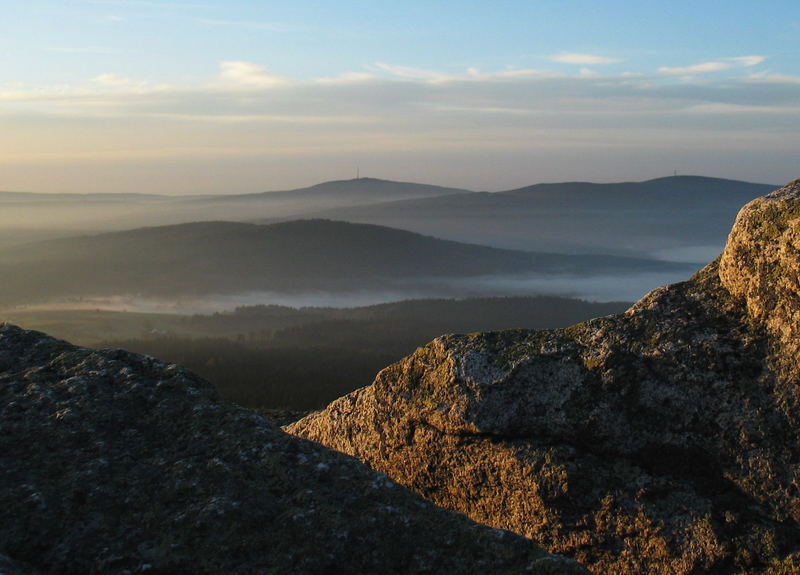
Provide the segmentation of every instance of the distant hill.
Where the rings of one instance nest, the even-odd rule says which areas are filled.
[[[306,200],[317,200],[354,201],[361,203],[402,199],[422,197],[430,197],[468,192],[469,190],[424,184],[386,180],[374,178],[356,178],[358,179],[331,181],[321,183],[309,187],[284,191],[276,191],[246,194],[213,196],[210,200],[223,201],[280,200],[302,198]]]
[[[191,214],[193,220],[209,219],[207,214],[216,214],[216,219],[236,220],[253,219],[254,215],[261,214],[263,219],[270,222],[280,218],[292,218],[303,217],[307,214],[321,210],[368,205],[390,201],[424,198],[472,192],[462,189],[370,178],[326,182],[305,188],[289,190],[235,195],[220,195],[188,199],[180,205],[185,214]]]
[[[204,221],[246,221],[265,224],[304,218],[321,218],[382,225],[459,241],[537,252],[612,254],[703,263],[719,252],[737,209],[747,201],[768,192],[773,186],[705,177],[683,176],[612,184],[574,182],[534,185],[519,189],[493,193],[371,178],[326,182],[301,189],[233,195],[175,196],[144,194],[35,194],[0,191],[0,248],[28,241],[84,233],[96,233]]]
[[[41,193],[10,191],[0,191],[0,203],[70,203],[74,202],[91,203],[112,203],[152,201],[184,204],[265,201],[323,200],[335,203],[343,201],[361,203],[443,195],[468,192],[464,189],[417,183],[394,181],[367,177],[354,179],[323,182],[312,186],[287,190],[234,194],[171,195],[144,193]]]
[[[239,221],[259,218],[264,220],[295,219],[313,211],[413,198],[428,198],[443,194],[466,193],[463,189],[368,178],[327,182],[305,188],[283,191],[230,195],[223,194],[213,195],[175,196],[148,194],[71,194],[0,192],[0,246],[15,244],[14,234],[24,238],[43,239],[78,231],[95,233],[128,229],[149,225],[168,225],[200,221]]]
[[[610,273],[670,269],[662,264],[635,259],[603,256],[568,256],[507,250],[443,240],[380,226],[319,220],[304,220],[268,225],[228,222],[206,222],[136,229],[129,231],[45,241],[0,251],[0,271],[5,279],[0,290],[0,301],[34,301],[52,297],[132,294],[169,296],[236,293],[264,290],[282,291],[315,290],[330,291],[368,289],[390,285],[406,286],[422,279],[506,275],[526,273],[569,274]]]
[[[581,202],[587,207],[607,208],[612,206],[622,208],[645,201],[652,205],[681,208],[675,202],[687,202],[693,206],[710,205],[733,201],[744,203],[753,199],[753,194],[762,191],[772,191],[777,186],[725,179],[697,176],[670,176],[639,182],[608,183],[604,184],[584,182],[542,183],[498,193],[505,196],[535,198],[540,201],[574,203]]]
[[[563,253],[613,253],[702,262],[714,257],[723,246],[728,231],[738,209],[747,201],[771,191],[775,186],[722,179],[694,176],[676,176],[645,181],[604,184],[581,182],[542,184],[496,193],[464,193],[321,211],[316,215],[350,221],[380,224],[462,241],[467,240],[505,248],[553,251]]]

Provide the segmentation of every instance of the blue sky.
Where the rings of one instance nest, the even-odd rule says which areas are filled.
[[[556,180],[619,181],[661,176],[674,171],[778,183],[800,176],[797,159],[800,148],[800,5],[796,2],[503,1],[305,2],[108,0],[40,1],[0,0],[6,16],[0,25],[0,188],[36,191],[144,191],[174,193],[242,192],[298,187],[324,180],[352,177],[357,164],[366,175],[492,190]]]

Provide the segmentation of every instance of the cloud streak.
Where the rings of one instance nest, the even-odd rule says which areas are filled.
[[[666,108],[684,109],[691,105],[750,106],[749,111],[768,111],[774,106],[784,106],[795,97],[800,78],[770,74],[749,74],[723,79],[712,85],[705,83],[669,83],[667,74],[643,75],[561,74],[544,70],[526,69],[504,69],[487,72],[472,68],[459,72],[447,72],[379,63],[368,73],[360,72],[325,78],[297,79],[277,74],[258,64],[246,61],[222,61],[217,77],[193,84],[173,85],[155,85],[111,72],[94,76],[88,84],[45,87],[16,86],[0,90],[0,100],[7,114],[15,112],[11,107],[29,104],[28,111],[51,115],[70,108],[70,114],[90,117],[99,109],[107,116],[110,112],[125,116],[140,113],[175,114],[195,118],[222,116],[241,118],[251,114],[260,117],[375,117],[391,121],[398,113],[421,114],[425,110],[446,114],[458,111],[492,114],[553,116],[562,113],[584,113],[600,117],[614,110],[620,113],[635,114],[640,110],[660,113]],[[725,69],[745,69],[760,63],[764,58],[747,56],[681,68],[701,73]],[[245,100],[240,97],[243,91],[249,94]]]
[[[763,62],[765,58],[761,56],[744,56],[740,57],[734,57],[719,61],[710,61],[682,67],[659,67],[659,73],[668,76],[691,76],[716,72],[742,67],[750,67],[755,66]]]
[[[621,62],[621,59],[585,53],[561,53],[550,58],[550,59],[555,62],[580,65],[597,65],[612,64]]]
[[[222,81],[241,87],[256,88],[268,88],[288,85],[291,81],[286,77],[271,72],[259,65],[250,62],[240,61],[225,61],[220,63],[220,77]]]
[[[401,66],[379,62],[374,65],[375,72],[383,72],[387,77],[433,84],[468,82],[475,83],[501,81],[521,81],[539,78],[563,77],[563,74],[543,70],[526,68],[522,69],[512,68],[489,72],[484,72],[477,68],[473,67],[468,68],[464,71],[455,73]],[[375,78],[374,74],[369,78]]]
[[[119,87],[127,87],[132,85],[133,81],[129,78],[115,74],[101,74],[91,79],[91,82],[102,86]]]

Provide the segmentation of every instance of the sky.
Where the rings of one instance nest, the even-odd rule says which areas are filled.
[[[0,23],[0,190],[55,192],[240,193],[296,188],[357,175],[493,191],[551,181],[583,180],[601,182],[641,180],[680,173],[732,178],[778,185],[800,176],[800,1],[645,0],[406,1],[82,0],[0,0],[4,17]]]

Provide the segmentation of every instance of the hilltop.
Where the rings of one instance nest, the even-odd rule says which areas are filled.
[[[228,195],[218,195],[205,199],[219,201],[244,201],[255,200],[282,201],[298,199],[338,203],[342,202],[361,203],[368,203],[419,197],[431,197],[461,193],[470,193],[470,190],[417,183],[396,181],[365,177],[347,180],[339,180],[324,182],[304,188],[281,191]]]

